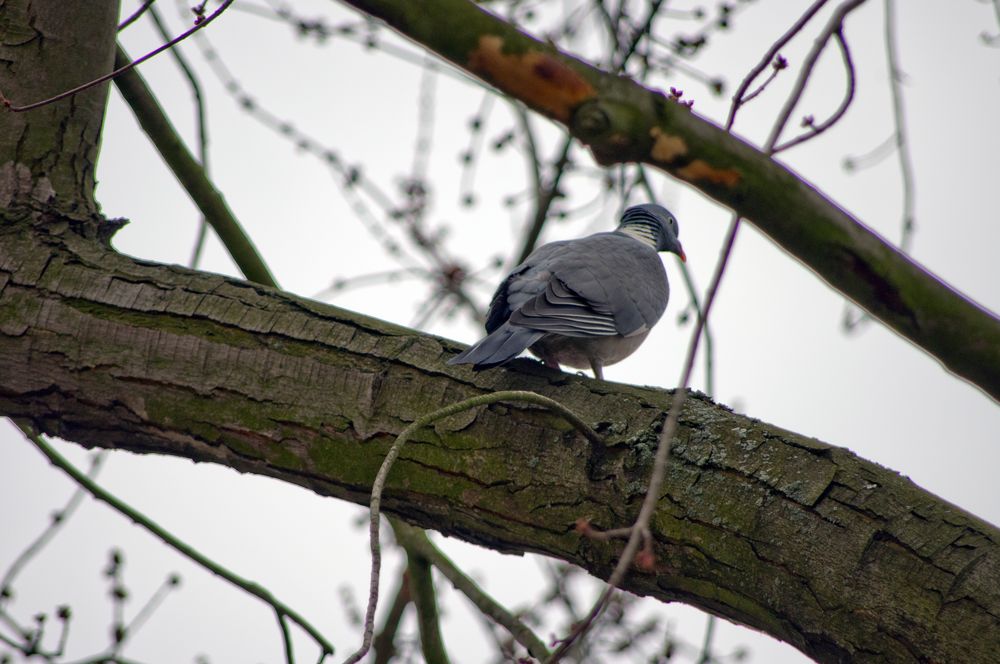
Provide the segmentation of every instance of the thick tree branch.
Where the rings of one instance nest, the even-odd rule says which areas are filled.
[[[0,123],[0,414],[27,419],[38,429],[87,445],[177,455],[280,478],[338,498],[364,503],[390,443],[406,426],[443,405],[505,389],[531,390],[560,400],[598,430],[607,444],[590,443],[556,415],[528,404],[492,404],[446,418],[416,432],[385,487],[383,508],[406,520],[506,552],[536,551],[574,563],[605,579],[621,552],[621,542],[580,538],[574,526],[583,517],[604,531],[632,524],[643,496],[659,428],[672,402],[670,393],[588,381],[525,361],[478,374],[443,363],[455,348],[452,343],[238,280],[130,260],[101,244],[111,227],[96,215],[89,199],[100,109],[88,100],[47,105],[79,147],[49,160],[52,116],[22,114],[25,124]],[[656,566],[632,571],[622,586],[634,592],[693,604],[783,639],[819,661],[992,661],[1000,634],[1000,532],[899,477],[848,452],[733,413],[695,394],[684,405],[664,487],[650,526]],[[777,163],[660,96],[556,54],[464,2],[366,3],[440,50],[534,107],[568,124],[602,160],[648,160],[728,202],[840,288],[974,381],[997,368],[996,321],[921,271]],[[16,76],[19,86],[43,88],[59,59],[83,59],[65,50],[53,60],[32,60],[36,46],[9,33],[1,47],[15,74],[31,62],[39,76]],[[110,11],[86,13],[78,0],[34,18],[47,39],[66,31],[60,17],[110,19]],[[938,352],[958,329],[965,354]],[[93,66],[110,67],[111,35]],[[12,0],[9,15],[25,20],[25,0]]]
[[[590,541],[575,534],[574,523],[583,516],[602,530],[631,524],[645,490],[653,444],[670,402],[669,392],[600,383],[553,371],[527,360],[480,374],[444,365],[453,343],[240,281],[130,260],[62,226],[5,218],[0,226],[0,413],[30,419],[39,429],[83,444],[178,455],[275,477],[365,505],[373,479],[391,441],[406,425],[433,409],[478,394],[515,387],[551,396],[582,414],[608,441],[606,448],[588,442],[562,419],[541,408],[513,404],[489,406],[443,420],[417,434],[403,451],[386,487],[383,509],[421,526],[507,552],[536,551],[580,565],[602,579],[609,575],[622,543]],[[651,525],[657,565],[653,571],[634,570],[622,585],[634,593],[687,602],[781,638],[819,661],[988,661],[1000,636],[1000,531],[916,487],[900,476],[834,447],[740,416],[695,395],[685,405],[662,498]]]
[[[831,285],[901,335],[938,359],[944,366],[1000,401],[1000,320],[923,269],[780,162],[660,94],[621,77],[610,75],[535,39],[466,0],[344,0],[368,14],[383,20],[401,33],[567,127],[604,164],[634,161],[649,163],[685,181],[748,220]]]

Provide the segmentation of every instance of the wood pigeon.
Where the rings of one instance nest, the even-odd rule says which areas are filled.
[[[485,325],[488,335],[466,350],[450,360],[448,364],[473,364],[476,371],[505,363],[527,348],[548,366],[557,369],[561,363],[574,368],[591,368],[596,378],[603,379],[602,368],[624,359],[637,349],[666,309],[669,293],[667,276],[657,251],[670,251],[687,260],[678,239],[678,222],[668,210],[656,204],[642,204],[625,209],[616,231],[599,233],[575,240],[551,242],[537,249],[502,282],[493,296]]]

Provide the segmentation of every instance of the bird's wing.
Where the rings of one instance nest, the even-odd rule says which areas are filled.
[[[505,313],[497,324],[508,321],[513,325],[575,337],[605,336],[619,334],[626,336],[647,331],[662,315],[668,296],[665,272],[657,252],[633,238],[616,233],[601,233],[580,239],[542,248],[548,251],[535,253],[502,284]]]
[[[492,298],[484,327],[489,334],[495,331],[509,319],[512,313],[536,296],[544,292],[551,273],[548,268],[554,256],[558,255],[570,241],[557,241],[545,245],[536,250],[522,263],[515,267],[503,282],[499,285]]]
[[[550,274],[543,292],[528,301],[512,313],[509,320],[511,324],[545,332],[577,337],[606,336],[618,334],[611,308],[600,302],[589,301],[571,288],[554,274]]]

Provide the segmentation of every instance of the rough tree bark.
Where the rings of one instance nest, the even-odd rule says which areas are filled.
[[[72,121],[99,128],[101,109],[66,100],[44,114],[4,115],[0,143],[0,412],[82,445],[177,455],[275,477],[339,498],[367,504],[371,482],[392,438],[417,416],[465,397],[508,388],[535,390],[571,407],[605,436],[607,445],[594,447],[552,413],[521,405],[490,406],[444,420],[414,437],[390,476],[383,506],[411,522],[505,552],[536,551],[578,564],[600,578],[609,574],[621,545],[582,540],[573,530],[581,516],[602,529],[629,525],[640,505],[658,428],[670,403],[670,393],[578,378],[526,361],[480,374],[443,364],[457,347],[450,342],[234,279],[133,260],[116,253],[101,241],[109,224],[93,213],[87,167],[59,171],[66,164],[92,164],[98,131],[33,152],[18,151],[15,133],[55,132]],[[636,593],[686,602],[772,634],[820,661],[992,661],[1000,643],[1000,531],[917,487],[897,474],[836,448],[740,415],[696,395],[685,405],[663,494],[652,527],[657,564],[652,571],[632,571],[624,587]],[[3,36],[0,86],[33,99],[58,90],[31,89],[25,67],[57,67],[77,56],[53,47],[85,28],[83,11],[74,27],[51,16],[97,3],[81,0],[29,13],[44,46]],[[112,17],[102,16],[107,51],[94,57],[107,71],[113,54]]]

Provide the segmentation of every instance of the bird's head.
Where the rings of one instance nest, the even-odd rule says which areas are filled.
[[[630,235],[649,245],[658,251],[668,251],[676,254],[686,263],[686,257],[678,238],[678,224],[676,218],[665,208],[656,204],[642,204],[627,208],[623,214],[617,231]]]

